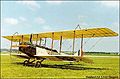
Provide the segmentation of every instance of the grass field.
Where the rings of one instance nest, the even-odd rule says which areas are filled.
[[[24,78],[86,78],[86,76],[112,76],[116,77],[117,76],[118,78],[119,72],[119,58],[117,57],[100,57],[96,58],[92,57],[89,59],[92,59],[94,62],[94,64],[90,64],[82,62],[76,63],[75,61],[72,66],[71,64],[70,66],[69,62],[63,62],[49,61],[47,60],[42,63],[43,64],[42,66],[44,67],[40,68],[36,68],[32,66],[23,66],[22,61],[23,63],[23,59],[19,59],[14,57],[13,56],[11,61],[9,55],[1,55],[1,78],[21,78],[19,79]]]

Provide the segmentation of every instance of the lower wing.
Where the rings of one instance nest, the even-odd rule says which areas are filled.
[[[30,57],[26,55],[18,54],[17,55],[13,55],[11,56],[16,56],[16,57],[28,59],[31,58],[35,58],[39,60],[40,59],[45,59],[55,61],[76,61],[77,62],[82,61],[86,63],[92,63],[94,62],[90,59],[85,57],[75,56],[53,56],[55,55],[51,56],[36,56]]]
[[[29,59],[30,57],[24,54],[14,54],[16,55],[11,55],[13,56],[21,58]]]
[[[38,57],[42,58],[54,61],[76,61],[77,62],[82,61],[86,63],[92,63],[94,62],[90,59],[85,57],[75,56],[34,56],[38,58],[40,58]]]

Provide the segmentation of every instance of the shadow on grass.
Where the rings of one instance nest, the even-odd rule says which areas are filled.
[[[108,70],[108,68],[102,68],[88,67],[83,67],[83,65],[81,64],[70,64],[58,65],[55,64],[53,65],[48,64],[50,65],[46,64],[42,64],[42,68],[53,68],[64,69],[77,70]],[[23,65],[23,63],[17,62],[16,62],[12,64]],[[28,67],[34,67],[34,62],[33,64],[29,64]],[[77,67],[77,65],[78,65],[78,66]],[[39,66],[39,68],[40,68],[40,67]]]

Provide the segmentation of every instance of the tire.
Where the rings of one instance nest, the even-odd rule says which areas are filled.
[[[25,60],[23,64],[23,66],[28,66],[29,62],[28,60]]]
[[[35,66],[36,68],[41,67],[41,62],[39,61],[38,60],[35,64]]]

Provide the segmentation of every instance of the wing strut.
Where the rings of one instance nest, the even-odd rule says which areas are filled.
[[[62,45],[62,36],[61,34],[60,41],[60,48],[59,53],[61,53]]]
[[[41,37],[40,40],[39,44],[41,47],[41,39],[42,41]]]
[[[83,57],[83,35],[82,33],[81,44],[81,53],[80,51],[81,55],[79,56]]]
[[[74,55],[74,51],[75,43],[75,32],[74,30],[73,41],[73,53]]]
[[[38,33],[37,35],[36,46],[38,43]]]
[[[30,42],[32,45],[32,33],[30,36]]]
[[[47,38],[45,36],[45,41],[44,46],[46,46],[46,40]]]
[[[23,42],[23,34],[22,36],[22,44]]]
[[[52,40],[51,49],[51,53],[53,48],[54,42],[54,31],[52,34]]]

